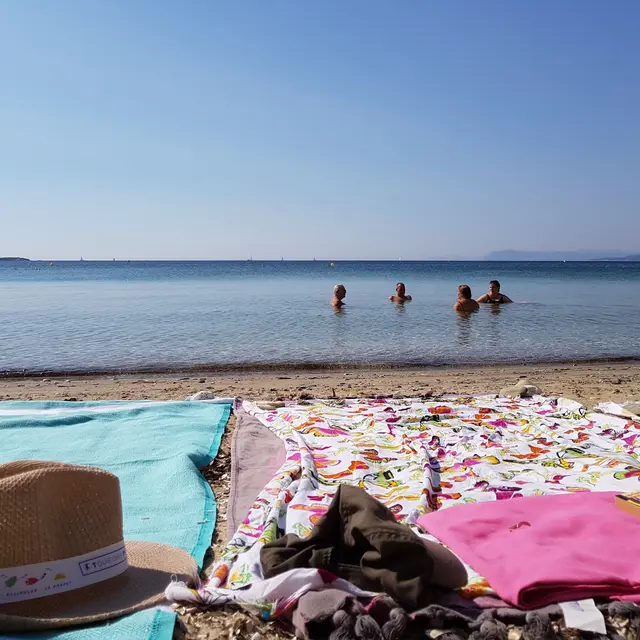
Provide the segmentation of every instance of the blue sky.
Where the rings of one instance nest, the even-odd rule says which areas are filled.
[[[7,0],[0,5],[0,254],[44,258],[264,258],[472,258],[503,248],[526,250],[595,249],[640,252],[640,2],[580,0],[540,1],[342,0],[216,2],[207,0],[55,0]]]

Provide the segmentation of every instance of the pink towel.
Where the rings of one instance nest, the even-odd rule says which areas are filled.
[[[590,598],[599,596],[640,602],[640,518],[626,513],[615,506],[613,492],[580,492],[568,494],[529,497],[456,506],[424,515],[418,519],[418,524],[441,541],[484,577],[504,601],[524,609],[538,608],[552,603]]]

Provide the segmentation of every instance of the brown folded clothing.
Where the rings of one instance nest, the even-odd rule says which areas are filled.
[[[466,570],[460,561],[442,545],[421,539],[408,527],[397,522],[392,512],[361,489],[348,485],[341,485],[325,514],[313,529],[309,537],[302,539],[292,533],[262,547],[260,557],[264,577],[269,578],[295,568],[312,568],[325,569],[365,590],[388,593],[410,611],[425,606],[433,599],[432,587],[458,588],[467,582]]]

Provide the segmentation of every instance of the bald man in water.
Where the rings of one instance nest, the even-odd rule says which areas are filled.
[[[406,294],[406,289],[404,283],[400,282],[396,284],[396,294],[389,297],[389,300],[397,304],[401,304],[408,301],[412,300],[411,296]]]
[[[337,284],[334,288],[333,294],[334,294],[330,304],[335,308],[339,309],[343,307],[345,303],[343,301],[346,296],[346,287],[342,284]]]

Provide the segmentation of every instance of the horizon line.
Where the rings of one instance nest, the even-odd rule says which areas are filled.
[[[50,263],[61,262],[65,263],[98,262],[110,263],[135,262],[272,262],[320,262],[335,263],[358,262],[387,262],[391,263],[398,262],[408,263],[425,262],[572,262],[624,262],[625,256],[616,257],[604,258],[595,257],[574,259],[570,258],[521,258],[517,259],[503,258],[472,257],[466,258],[416,258],[404,259],[382,258],[250,258],[113,258],[90,258],[86,259],[58,258],[46,258],[0,257],[0,262],[13,262]]]

